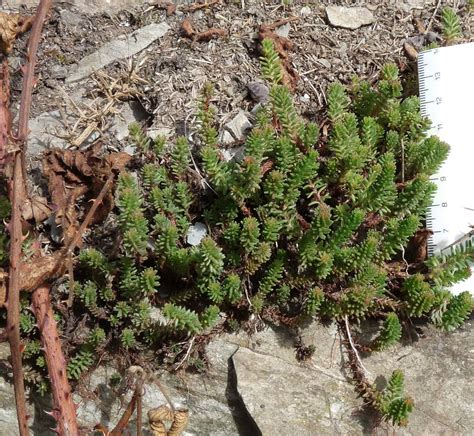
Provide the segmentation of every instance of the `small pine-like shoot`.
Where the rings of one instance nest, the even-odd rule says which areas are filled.
[[[380,409],[385,419],[392,422],[393,424],[401,426],[406,426],[408,422],[408,415],[412,412],[414,404],[413,400],[409,397],[405,396],[404,391],[404,377],[403,372],[399,370],[395,370],[392,374],[387,386],[382,393],[380,401]]]
[[[453,42],[461,37],[462,37],[462,31],[459,19],[455,11],[450,7],[446,7],[442,10],[441,19],[442,23],[443,35],[446,40],[448,44]]]
[[[416,274],[407,278],[403,284],[402,291],[405,295],[405,302],[409,315],[419,317],[428,312],[432,307],[435,300],[435,296],[430,285],[426,282],[421,274]]]
[[[67,373],[69,379],[78,380],[83,372],[84,372],[93,364],[94,360],[93,353],[89,351],[81,350],[70,360],[67,366]]]
[[[460,327],[464,323],[471,313],[474,307],[474,302],[471,293],[467,291],[452,297],[438,320],[434,320],[437,326],[446,331],[452,331]]]
[[[133,123],[129,125],[129,133],[132,141],[137,147],[139,151],[144,153],[149,151],[151,143],[150,139],[146,135],[141,125],[137,123]]]
[[[273,85],[276,85],[281,83],[283,77],[282,68],[281,62],[277,52],[274,47],[273,41],[269,39],[264,39],[261,44],[262,48],[261,66],[262,72],[263,77],[267,80]]]
[[[348,108],[350,102],[345,89],[343,85],[339,83],[334,83],[329,86],[327,95],[328,103],[328,115],[330,120],[334,123],[342,119]]]
[[[202,330],[202,326],[198,316],[195,312],[185,308],[171,304],[165,304],[163,308],[163,314],[169,321],[170,325],[174,328],[179,331],[186,331],[192,333],[196,333]]]
[[[387,315],[382,328],[379,334],[372,344],[372,349],[380,351],[385,349],[399,342],[402,334],[402,328],[399,320],[397,315],[394,312],[387,314]]]

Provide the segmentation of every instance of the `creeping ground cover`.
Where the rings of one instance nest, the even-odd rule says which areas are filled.
[[[396,368],[382,392],[367,379],[357,351],[382,351],[401,340],[405,325],[415,319],[427,320],[446,332],[458,328],[472,312],[473,302],[468,291],[453,297],[448,286],[467,277],[474,250],[469,243],[455,249],[448,255],[426,259],[423,240],[424,214],[436,187],[429,179],[448,155],[449,146],[427,132],[430,123],[420,115],[418,97],[404,95],[397,66],[385,64],[375,85],[355,78],[349,87],[334,82],[327,91],[327,116],[320,126],[299,116],[284,78],[284,70],[271,40],[262,41],[262,74],[270,88],[270,101],[255,112],[254,126],[246,137],[242,156],[227,160],[220,147],[214,117],[212,85],[204,86],[199,103],[198,141],[192,144],[183,136],[169,144],[162,138],[149,139],[138,124],[129,128],[139,151],[127,169],[121,172],[116,189],[116,220],[106,237],[81,250],[75,273],[73,312],[80,315],[85,334],[76,336],[66,349],[69,356],[68,377],[76,380],[107,350],[126,350],[131,361],[143,360],[150,350],[162,358],[179,341],[238,327],[253,318],[295,326],[312,318],[337,321],[344,333],[352,372],[358,392],[385,420],[404,426],[415,402],[404,391],[403,368]],[[45,363],[32,318],[25,305],[21,324],[26,343],[24,355],[30,365],[31,381],[45,389]],[[351,333],[350,326],[368,317],[381,320],[380,331],[371,344],[361,347]],[[196,222],[204,225],[207,233],[197,245],[188,244],[188,236]]]

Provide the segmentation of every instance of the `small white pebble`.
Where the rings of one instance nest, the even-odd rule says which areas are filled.
[[[300,14],[302,17],[309,16],[311,13],[312,12],[310,7],[306,6],[302,8],[301,7]]]
[[[309,103],[310,101],[310,96],[308,94],[304,94],[304,95],[300,97],[300,101],[304,103]]]
[[[207,233],[207,229],[206,225],[200,222],[197,222],[192,225],[189,228],[187,232],[186,238],[189,245],[195,246],[199,245],[202,240],[206,235]]]

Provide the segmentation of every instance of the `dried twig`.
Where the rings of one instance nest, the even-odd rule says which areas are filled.
[[[11,185],[10,198],[12,205],[12,210],[10,228],[10,265],[7,310],[7,329],[11,352],[16,405],[18,420],[20,436],[28,435],[28,428],[23,374],[19,325],[20,273],[22,245],[23,240],[21,216],[21,205],[26,197],[25,179],[25,146],[28,133],[28,121],[30,113],[34,80],[34,74],[38,46],[46,16],[52,4],[52,0],[41,0],[35,16],[27,50],[28,61],[25,65],[19,117],[19,125],[17,134],[19,149],[14,151],[13,170]]]
[[[181,25],[181,29],[184,36],[193,40],[194,41],[208,41],[215,38],[227,36],[227,31],[223,29],[211,28],[203,32],[199,32],[195,31],[190,20],[188,19],[184,19]]]
[[[211,1],[206,1],[203,3],[196,3],[189,6],[183,9],[184,12],[192,12],[217,5],[222,3],[222,0],[209,0]]]
[[[185,363],[188,358],[190,354],[196,337],[194,335],[189,342],[188,348],[186,353],[182,360],[174,367],[174,371],[176,371]]]
[[[127,426],[132,415],[142,394],[143,382],[141,377],[137,380],[134,393],[127,408],[124,412],[122,416],[119,421],[115,427],[109,434],[109,436],[123,436],[123,431]]]
[[[441,4],[441,0],[438,0],[438,1],[432,15],[426,28],[426,33],[430,31],[434,21],[435,17],[436,16],[438,11]]]
[[[272,31],[288,23],[298,21],[300,20],[300,18],[295,16],[292,16],[287,18],[279,20],[275,22],[264,26],[267,30],[272,30]]]

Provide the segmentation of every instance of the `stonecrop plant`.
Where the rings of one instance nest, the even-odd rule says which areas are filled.
[[[270,39],[263,41],[262,73],[270,88],[270,102],[256,112],[254,126],[246,137],[242,158],[226,159],[219,144],[210,84],[204,87],[198,108],[198,141],[192,149],[186,137],[179,137],[172,146],[160,137],[151,141],[137,124],[130,127],[131,136],[138,149],[134,169],[121,173],[116,192],[118,239],[111,250],[101,251],[102,240],[81,252],[76,277],[75,308],[86,313],[85,321],[89,332],[71,355],[69,374],[76,379],[91,362],[96,349],[112,343],[131,351],[161,347],[164,341],[209,331],[219,320],[233,324],[254,314],[271,321],[289,320],[293,323],[317,317],[353,322],[370,316],[382,320],[381,330],[370,346],[373,351],[386,349],[401,340],[403,323],[412,318],[425,318],[447,332],[460,326],[474,307],[469,292],[453,296],[448,286],[467,277],[474,250],[470,244],[454,248],[451,254],[427,259],[410,256],[408,244],[424,224],[425,212],[436,187],[429,179],[448,155],[449,146],[433,136],[427,136],[429,122],[420,115],[418,97],[404,97],[397,67],[393,64],[384,65],[377,85],[355,79],[350,87],[334,82],[327,91],[328,108],[325,129],[329,134],[321,137],[319,125],[299,117],[290,91],[283,83],[283,67]],[[414,403],[404,392],[403,374],[397,369],[383,392],[376,391],[368,400],[386,420],[403,426]],[[196,246],[188,244],[188,234],[195,223],[203,223],[208,233]]]

